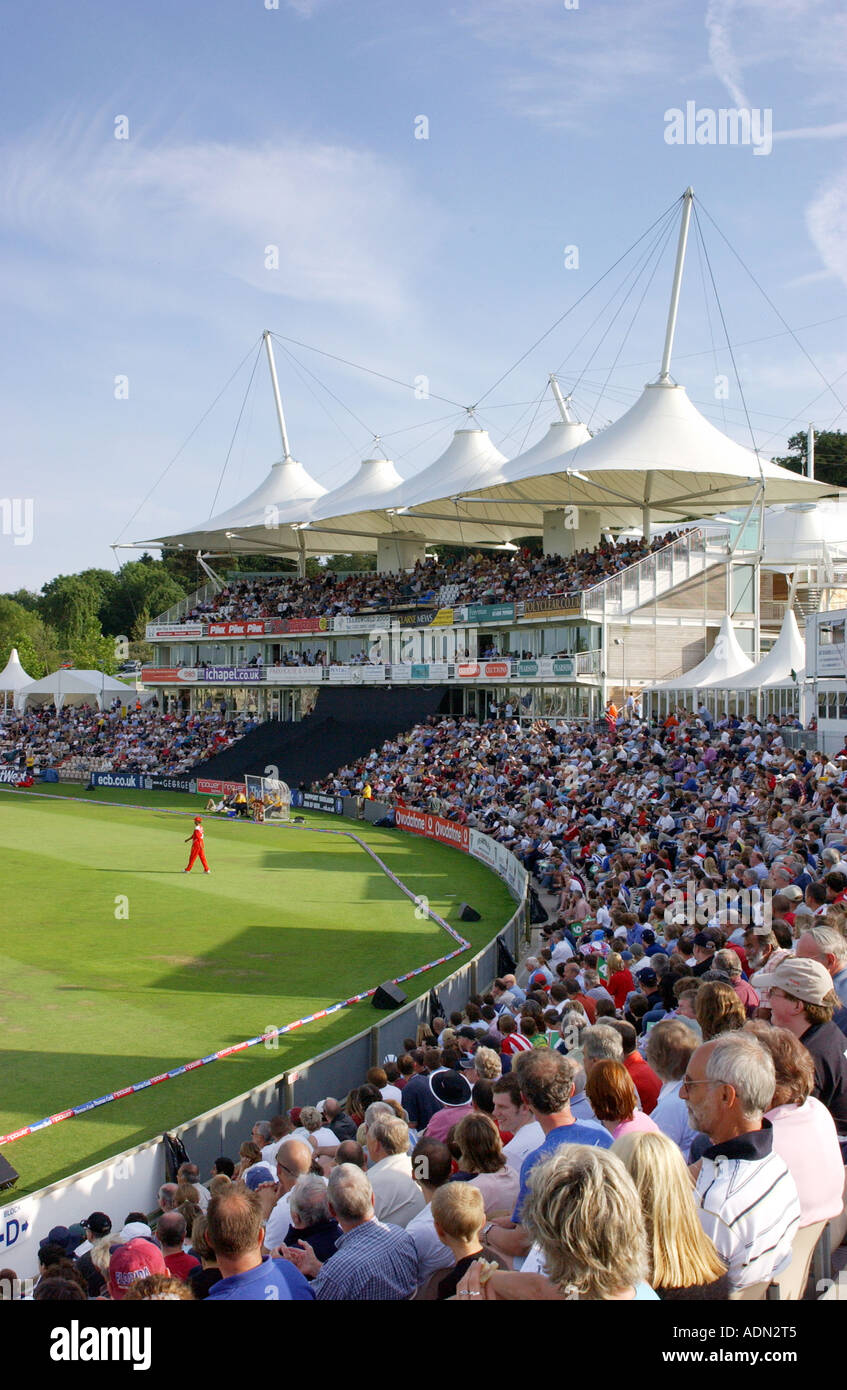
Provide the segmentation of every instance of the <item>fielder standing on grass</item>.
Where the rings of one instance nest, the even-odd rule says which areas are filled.
[[[198,856],[206,874],[210,873],[205,854],[204,843],[204,833],[201,816],[195,817],[193,834],[184,841],[184,843],[191,843],[191,851],[188,865],[184,871],[189,874]]]

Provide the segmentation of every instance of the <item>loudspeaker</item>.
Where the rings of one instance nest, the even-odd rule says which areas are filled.
[[[481,921],[481,914],[466,903],[462,903],[459,912],[459,920],[464,921]]]
[[[406,1001],[406,994],[395,984],[391,982],[384,982],[376,991],[372,1000],[373,1007],[377,1009],[392,1010],[400,1008]]]
[[[13,1186],[18,1179],[19,1174],[1,1154],[0,1157],[0,1190],[4,1190]]]

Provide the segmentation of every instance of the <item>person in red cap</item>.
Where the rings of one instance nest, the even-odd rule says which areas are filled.
[[[190,858],[185,873],[190,872],[197,858],[199,857],[206,874],[210,873],[205,854],[204,843],[204,832],[202,822],[202,817],[195,817],[193,834],[183,842],[191,844]]]
[[[160,1249],[151,1242],[137,1237],[112,1250],[109,1263],[108,1284],[111,1299],[120,1301],[124,1299],[128,1290],[134,1282],[152,1275],[169,1273]]]

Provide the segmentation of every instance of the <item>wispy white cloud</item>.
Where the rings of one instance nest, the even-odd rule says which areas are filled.
[[[802,140],[812,139],[817,140],[827,140],[847,137],[847,121],[823,126],[815,126],[773,131],[773,141]]]
[[[193,267],[236,278],[257,290],[307,302],[361,307],[381,315],[408,311],[422,260],[432,256],[447,222],[433,202],[420,196],[404,172],[366,150],[288,139],[247,146],[230,143],[182,143],[149,147],[140,139],[120,141],[74,130],[69,133],[38,132],[24,142],[0,148],[0,177],[6,190],[0,225],[35,242],[44,253],[58,247],[81,268],[136,279],[155,265],[159,278],[183,278]],[[278,248],[278,269],[265,267],[276,253],[265,248]]]
[[[524,0],[517,6],[513,0],[468,0],[454,12],[456,19],[478,42],[502,54],[501,65],[492,69],[495,87],[513,113],[533,119],[548,127],[584,130],[596,124],[597,109],[630,92],[634,83],[674,78],[679,6],[672,0],[636,0],[615,7],[610,26],[609,6],[588,4],[571,9],[558,0]]]
[[[839,174],[829,180],[825,187],[806,209],[806,226],[826,268],[847,284],[847,170],[842,169]]]
[[[750,105],[742,89],[740,63],[733,46],[730,30],[731,22],[736,6],[735,0],[710,0],[706,13],[705,22],[708,35],[708,47],[709,57],[715,72],[728,91],[735,107],[748,109]]]

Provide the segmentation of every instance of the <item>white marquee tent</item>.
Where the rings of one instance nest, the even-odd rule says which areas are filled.
[[[4,697],[4,709],[6,709],[9,695],[13,696],[13,703],[17,704],[17,698],[21,690],[32,683],[32,678],[25,670],[20,661],[17,649],[12,647],[9,658],[4,669],[0,674],[0,690]]]
[[[29,703],[44,704],[54,704],[57,709],[67,704],[78,705],[86,704],[95,705],[101,710],[112,702],[119,695],[124,703],[135,702],[138,693],[126,684],[100,671],[69,668],[61,668],[54,672],[21,688],[18,694],[21,709]]]

